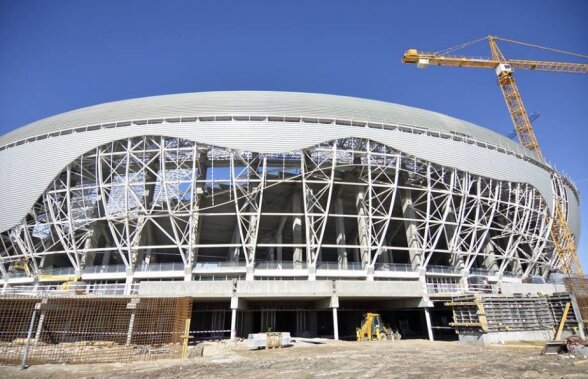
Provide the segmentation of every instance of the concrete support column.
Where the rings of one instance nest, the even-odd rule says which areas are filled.
[[[252,262],[246,266],[246,280],[251,281],[249,280],[254,280],[254,270],[255,272],[254,262]]]
[[[492,244],[490,243],[490,239],[487,239],[484,247],[483,252],[485,255],[483,264],[485,269],[496,272],[499,268],[496,261],[494,248]]]
[[[41,258],[39,266],[42,269],[50,269],[53,267],[55,255],[51,254],[52,255],[46,255]]]
[[[236,324],[237,320],[238,298],[239,297],[233,296],[231,299],[231,305],[230,303],[231,313],[231,318],[230,339],[235,341],[237,334]]]
[[[517,258],[519,257],[514,257],[511,259],[512,265],[512,271],[517,274],[523,274],[522,265],[521,267],[520,260]]]
[[[199,250],[197,246],[199,244],[200,240],[201,221],[199,213],[199,205],[195,204],[192,209],[191,222],[192,224],[190,228],[190,236],[191,244],[187,252],[188,253],[186,265],[186,269],[189,268],[191,273],[191,271],[194,265],[198,258],[198,254]],[[202,195],[196,195],[199,197]],[[200,201],[198,199],[198,204]],[[191,274],[190,279],[191,281]]]
[[[339,340],[338,320],[338,316],[337,312],[338,308],[337,307],[333,307],[332,309],[333,317],[333,322],[334,336],[334,340]]]
[[[370,241],[369,237],[370,235],[369,222],[367,218],[368,216],[363,206],[365,195],[362,188],[358,187],[356,191],[355,202],[357,213],[358,237],[360,248],[360,257],[363,268],[369,263],[370,259]]]
[[[280,246],[283,242],[283,230],[287,222],[288,218],[287,216],[282,216],[280,222],[278,229],[275,234],[274,241],[275,239],[275,244],[277,245],[275,249],[275,258],[278,263],[281,264],[283,260],[282,250],[282,246]]]
[[[345,225],[345,221],[343,217],[336,217],[336,232],[337,236],[336,243],[338,245],[346,245]],[[338,257],[338,269],[348,269],[348,262],[347,251],[345,247],[337,247]],[[335,213],[338,215],[342,215],[344,211],[343,206],[343,201],[340,193],[339,192],[335,201]]]
[[[126,276],[124,294],[126,295],[130,295],[131,293],[133,282],[133,277],[134,271],[133,273],[133,268],[127,268],[126,271]]]
[[[109,264],[111,255],[111,251],[105,251],[103,254],[101,265],[104,266],[110,265]]]
[[[231,262],[233,262],[239,259],[240,247],[241,246],[236,246],[234,247],[229,247],[227,253],[227,260]],[[234,227],[231,242],[232,245],[236,245],[240,243],[240,233],[238,224],[239,220],[237,220],[237,222]]]
[[[424,309],[426,325],[427,327],[428,339],[432,341],[434,340],[434,338],[431,321],[429,308],[422,308]]]
[[[333,294],[331,297],[329,306],[332,308],[333,320],[333,330],[334,340],[339,340],[338,318],[338,313],[337,313],[339,305],[338,297],[336,293],[336,283],[337,282],[333,281]]]
[[[3,281],[4,279],[4,283],[2,289],[2,294],[5,294],[7,289],[8,289],[9,286],[8,281],[8,277],[6,276],[4,276]]]
[[[418,237],[418,233],[415,218],[416,220],[416,215],[414,209],[410,190],[406,189],[400,189],[401,204],[404,220],[404,224],[406,233],[406,237],[408,244],[410,259],[413,270],[418,270],[422,264],[422,259]]]
[[[302,244],[302,216],[295,215],[293,218],[292,230],[293,234],[293,243],[297,245]],[[303,261],[303,248],[299,246],[294,248],[293,256],[293,260],[294,268],[300,268]],[[302,213],[302,206],[301,202],[302,198],[300,192],[297,192],[293,195],[292,208],[293,213],[299,214]]]
[[[84,267],[92,265],[95,257],[96,253],[95,251],[87,251],[95,247],[94,238],[95,233],[96,235],[96,227],[93,228],[86,233],[86,240],[84,244],[83,250],[85,251],[81,257],[81,266]]]
[[[236,323],[237,313],[237,309],[232,309],[231,312],[231,322],[230,339],[235,341],[237,332],[236,329]]]
[[[184,268],[184,281],[192,281],[192,266],[188,265],[185,265]]]

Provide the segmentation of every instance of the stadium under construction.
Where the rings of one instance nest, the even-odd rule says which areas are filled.
[[[288,332],[296,336],[354,338],[362,313],[375,312],[404,338],[481,340],[552,337],[567,302],[571,306],[564,330],[584,336],[579,304],[566,288],[550,234],[555,197],[565,199],[565,213],[571,233],[579,237],[579,193],[574,185],[537,154],[490,130],[439,113],[378,101],[329,95],[279,92],[208,92],[142,98],[97,105],[40,120],[0,137],[0,172],[4,180],[0,182],[0,361],[10,345],[14,361],[21,351],[14,351],[18,338],[53,346],[62,342],[105,341],[117,346],[183,344],[189,339],[235,338],[269,330]],[[156,339],[146,341],[159,317],[166,320]],[[64,351],[53,350],[53,360]],[[169,354],[186,354],[181,348]],[[81,360],[97,359],[96,353]]]

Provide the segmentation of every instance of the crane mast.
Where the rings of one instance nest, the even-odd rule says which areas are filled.
[[[424,68],[430,65],[494,69],[520,144],[536,154],[537,158],[543,158],[539,143],[524,105],[513,75],[513,69],[519,69],[588,74],[588,64],[547,61],[539,61],[506,59],[496,43],[498,37],[488,36],[487,39],[490,47],[491,55],[490,59],[454,56],[441,53],[431,53],[421,52],[415,49],[409,49],[405,53],[401,62],[415,64],[420,68]],[[583,276],[583,272],[576,250],[575,239],[568,226],[566,215],[566,199],[561,177],[555,171],[553,175],[554,191],[554,208],[552,213],[550,234],[562,271],[567,274]],[[562,51],[510,40],[500,39],[506,41],[553,51],[566,53],[587,58],[587,56]],[[483,40],[479,39],[444,51],[455,50]]]

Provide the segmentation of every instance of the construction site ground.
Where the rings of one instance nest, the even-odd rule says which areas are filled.
[[[536,378],[549,377],[588,378],[588,357],[564,355],[542,356],[540,344],[525,343],[500,345],[487,347],[467,345],[457,342],[447,342],[420,340],[405,340],[389,342],[359,342],[326,340],[322,345],[296,341],[292,347],[267,350],[247,350],[246,341],[231,342],[227,341],[207,342],[191,348],[190,357],[185,360],[163,360],[127,363],[68,365],[40,365],[21,370],[17,367],[0,367],[1,378],[136,378],[235,377],[257,378],[282,377],[312,378],[317,377],[369,378],[374,377],[401,378]],[[198,356],[202,347],[202,357]]]

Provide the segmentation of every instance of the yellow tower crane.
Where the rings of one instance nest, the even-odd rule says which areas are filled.
[[[489,36],[441,51],[432,53],[409,49],[405,53],[401,62],[415,64],[420,68],[425,68],[430,65],[494,69],[498,78],[498,82],[503,94],[515,128],[520,144],[534,152],[539,158],[543,157],[540,147],[522,100],[513,75],[513,69],[522,69],[540,71],[548,71],[588,74],[588,64],[545,61],[506,59],[499,48],[496,41],[499,40],[566,54],[587,58],[588,56],[501,38],[493,36]],[[565,196],[556,190],[552,226],[550,231],[555,251],[560,261],[563,272],[569,275],[583,276],[582,268],[576,250],[575,240],[568,226],[565,213]],[[449,55],[450,52],[466,47],[486,39],[490,45],[491,58],[487,59]],[[554,172],[556,183],[561,183],[561,178]]]

